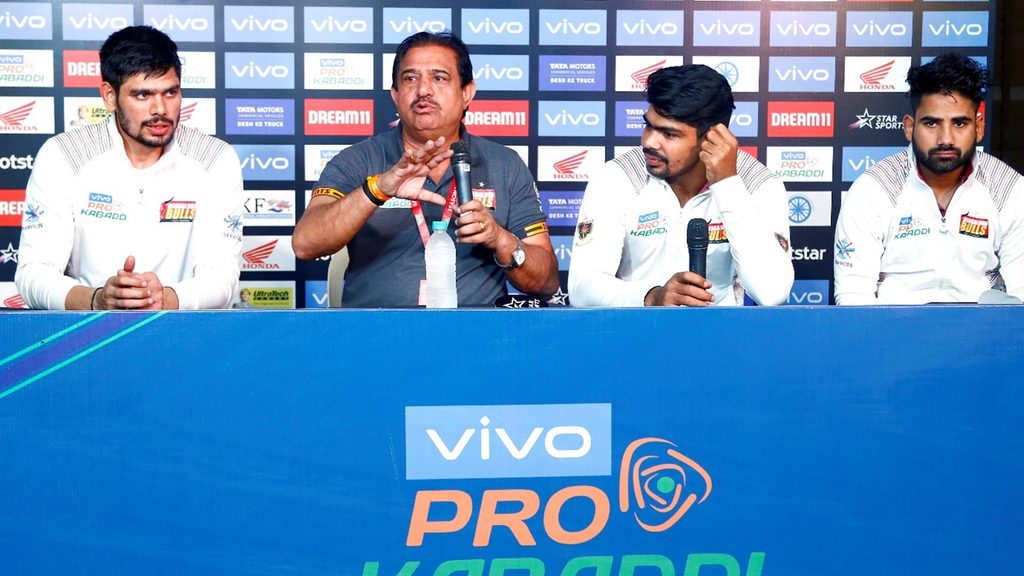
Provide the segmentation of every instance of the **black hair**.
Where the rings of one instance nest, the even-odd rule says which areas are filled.
[[[150,26],[139,25],[127,27],[113,33],[109,36],[100,49],[100,68],[102,80],[118,91],[125,80],[133,75],[140,74],[144,77],[159,76],[173,68],[180,79],[181,73],[181,65],[176,43],[164,33]]]
[[[972,58],[956,53],[945,53],[926,64],[910,68],[907,73],[908,93],[910,100],[912,111],[916,112],[923,96],[935,94],[947,94],[956,93],[971,99],[976,111],[985,98],[990,80],[990,71]]]
[[[650,75],[643,95],[649,104],[659,115],[694,126],[698,132],[698,136],[703,136],[713,125],[722,124],[728,126],[735,106],[731,88],[728,82],[720,73],[705,65],[693,64],[663,68]]]
[[[397,49],[392,71],[392,83],[397,87],[398,81],[399,67],[407,52],[413,48],[432,45],[446,47],[455,52],[457,59],[457,69],[460,79],[460,86],[464,87],[473,81],[473,68],[468,48],[460,38],[450,31],[436,33],[423,31],[412,35],[403,40]]]

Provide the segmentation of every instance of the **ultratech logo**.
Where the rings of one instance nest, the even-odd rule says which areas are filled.
[[[30,155],[22,156],[17,156],[12,154],[5,157],[0,155],[0,170],[32,170],[34,166],[34,156]]]
[[[469,127],[474,134],[487,137],[492,136],[529,136],[529,100],[484,100],[474,99],[464,119],[464,123]]]
[[[768,111],[769,121],[767,129],[767,137],[832,137],[834,133],[834,118],[835,102],[768,102]]]

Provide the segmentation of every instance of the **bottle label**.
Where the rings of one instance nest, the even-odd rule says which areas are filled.
[[[420,280],[419,286],[418,305],[421,306],[427,306],[427,281],[424,277],[424,279]]]

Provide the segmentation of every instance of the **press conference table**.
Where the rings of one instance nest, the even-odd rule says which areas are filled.
[[[1024,358],[1024,306],[927,306],[899,308],[784,307],[719,310],[426,310],[115,313],[0,312],[0,574],[127,574],[566,575],[728,575],[997,574],[1016,569],[1024,518],[1024,398],[1020,384]]]

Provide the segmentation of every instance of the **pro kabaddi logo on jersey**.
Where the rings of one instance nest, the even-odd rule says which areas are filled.
[[[911,216],[902,217],[899,224],[895,238],[900,239],[916,236],[923,236],[930,233],[930,227],[923,226],[921,220],[910,215]]]
[[[708,232],[709,244],[719,244],[728,242],[726,231],[722,222],[713,222],[708,224]]]
[[[103,219],[122,221],[127,220],[127,215],[122,211],[123,207],[120,202],[116,203],[111,195],[99,193],[89,193],[87,206],[80,211],[80,215]]]
[[[196,210],[194,201],[174,201],[173,199],[162,203],[160,210],[160,223],[169,222],[173,223],[188,222],[194,222]]]
[[[989,222],[987,219],[977,218],[965,214],[961,216],[960,222],[959,233],[965,235],[980,238],[989,238]]]
[[[663,226],[666,222],[667,218],[661,217],[659,211],[655,211],[645,214],[639,215],[636,228],[630,231],[630,235],[636,237],[645,237],[658,234],[667,234],[667,229]]]

